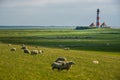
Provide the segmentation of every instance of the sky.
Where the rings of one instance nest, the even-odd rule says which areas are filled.
[[[91,24],[92,22],[96,23],[96,11],[98,7],[100,10],[100,23],[107,22],[105,23],[109,26],[116,27],[120,27],[120,12],[119,7],[120,9],[119,3],[120,1],[118,0],[0,0],[0,25],[15,25],[13,26],[19,25],[30,26],[28,25],[35,26],[87,26]]]

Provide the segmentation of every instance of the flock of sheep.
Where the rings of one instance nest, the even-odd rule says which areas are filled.
[[[71,61],[67,61],[67,59],[63,57],[60,57],[58,58],[51,64],[52,70],[56,69],[61,70],[66,70],[64,69],[69,70],[70,68],[70,67],[75,63]],[[23,52],[29,54],[34,55],[38,54],[42,54],[43,52],[43,50],[29,50],[26,45],[23,44],[21,48],[22,50],[23,48]],[[12,48],[9,50],[13,51],[16,51],[16,48]],[[69,48],[64,48],[64,50],[69,50]],[[8,46],[13,46],[10,44],[8,44]]]
[[[60,71],[63,70],[67,70],[68,71],[71,67],[71,66],[75,64],[73,61],[67,61],[67,59],[63,57],[59,57],[51,64],[52,70],[56,69]],[[43,52],[43,50],[30,50],[23,44],[21,48],[22,50],[23,48],[23,52],[29,54],[33,55],[42,54]],[[96,60],[93,61],[94,64],[98,64],[100,62]],[[13,51],[16,51],[16,48],[12,48],[9,50]],[[64,50],[68,50],[71,48],[64,48]],[[7,45],[10,46],[11,46],[11,44]]]
[[[22,50],[23,48],[23,52],[29,54],[34,55],[38,54],[42,54],[43,52],[43,50],[30,50],[27,48],[28,47],[23,44],[21,48]],[[13,51],[16,51],[16,48],[12,48],[9,50]],[[11,44],[7,45],[10,46],[11,46]]]

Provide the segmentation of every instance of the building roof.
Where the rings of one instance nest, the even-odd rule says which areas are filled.
[[[104,22],[99,26],[102,27],[107,27],[106,23]]]
[[[95,27],[95,25],[96,24],[92,23],[88,26],[93,27]]]

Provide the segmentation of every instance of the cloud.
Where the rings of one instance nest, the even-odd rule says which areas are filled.
[[[80,25],[90,24],[90,22],[95,20],[96,18],[96,9],[99,8],[100,8],[100,14],[101,20],[109,21],[109,23],[119,21],[118,18],[118,14],[119,14],[118,10],[118,6],[116,6],[116,4],[118,5],[117,0],[0,0],[0,20],[6,23],[7,20],[9,24],[22,24],[29,23],[27,24],[49,25],[53,24],[58,25],[67,25],[72,24],[77,25],[81,24]],[[111,19],[111,18],[115,18],[116,19]],[[1,21],[0,23],[2,23]],[[12,21],[14,22],[11,22]]]
[[[89,2],[93,2],[97,3],[95,2],[102,3],[105,2],[103,3],[109,2],[113,2],[113,0],[86,0]]]
[[[5,0],[3,1],[4,0],[0,1],[3,3],[0,5],[2,7],[18,7],[27,6],[25,7],[29,6],[27,7],[34,6],[44,7],[51,4],[64,4],[67,3],[65,4],[74,3],[81,3],[79,4],[83,3],[87,3],[85,4],[90,3],[106,3],[114,1],[112,0]]]
[[[0,5],[0,6],[5,7],[18,7],[22,6],[20,7],[25,6],[41,6],[41,7],[45,6],[49,4],[59,4],[69,2],[73,1],[72,2],[74,1],[72,0],[5,0],[1,2],[3,3]]]

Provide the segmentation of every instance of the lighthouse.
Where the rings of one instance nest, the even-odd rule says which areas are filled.
[[[96,22],[96,26],[98,29],[100,25],[99,18],[100,20],[99,14],[100,10],[98,9],[97,8],[97,13]]]

